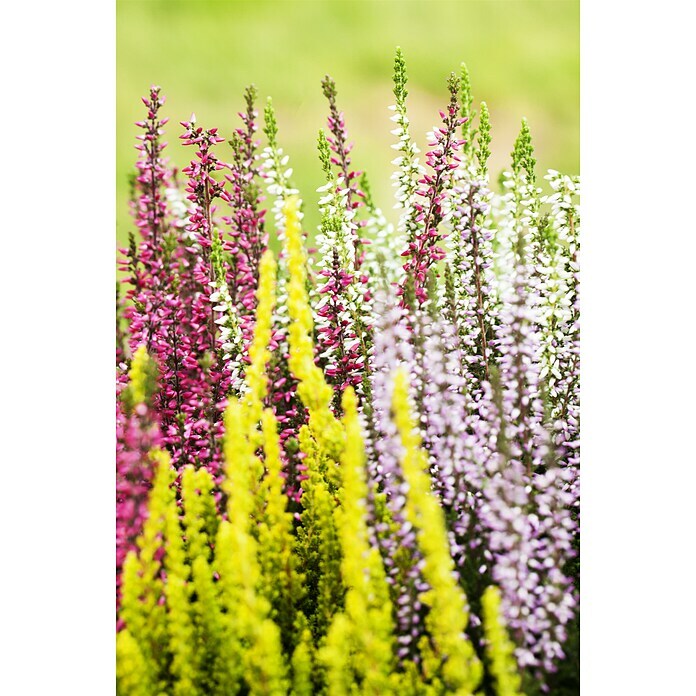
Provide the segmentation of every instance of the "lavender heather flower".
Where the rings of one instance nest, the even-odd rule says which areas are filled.
[[[476,533],[477,513],[483,480],[483,469],[473,450],[474,446],[471,435],[475,431],[465,387],[465,379],[461,371],[461,358],[458,339],[452,326],[443,320],[426,324],[423,351],[428,363],[428,375],[424,387],[421,427],[424,445],[429,454],[431,478],[445,513],[450,538],[451,554],[459,569],[465,562],[469,542]]]
[[[492,195],[489,188],[485,149],[490,138],[487,107],[482,102],[478,147],[469,142],[460,166],[452,174],[452,186],[446,203],[449,214],[449,228],[445,273],[445,288],[441,288],[439,306],[456,330],[460,342],[468,393],[474,403],[479,399],[482,380],[490,380],[490,367],[496,358],[495,341],[495,330],[500,299],[497,294],[498,285],[493,271],[494,257],[492,244],[494,235],[490,215]],[[469,105],[464,111],[470,118],[470,86],[461,99]],[[466,77],[462,83],[468,85],[468,75],[463,67]]]
[[[398,642],[397,655],[401,661],[418,660],[417,643],[424,630],[423,620],[425,608],[419,598],[419,593],[428,589],[421,575],[422,556],[417,548],[415,530],[405,519],[405,508],[407,488],[400,463],[403,453],[397,427],[390,416],[393,391],[392,373],[398,366],[403,365],[410,374],[413,370],[413,351],[410,341],[410,330],[405,320],[406,312],[393,298],[391,302],[382,294],[379,298],[377,314],[380,318],[375,330],[373,351],[373,370],[371,376],[372,410],[371,456],[368,461],[369,475],[374,497],[375,492],[384,495],[391,524],[380,525],[376,530],[376,537],[384,562],[392,601],[395,608]]]

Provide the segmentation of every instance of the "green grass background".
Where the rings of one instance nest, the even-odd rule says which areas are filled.
[[[327,72],[337,81],[339,108],[344,111],[350,138],[354,141],[353,166],[368,172],[377,202],[390,217],[393,201],[390,177],[393,139],[387,106],[393,102],[391,80],[395,46],[402,46],[410,79],[408,105],[414,138],[424,151],[427,133],[438,120],[438,112],[447,102],[446,77],[464,61],[469,68],[475,101],[486,100],[492,113],[492,175],[507,165],[522,115],[528,117],[536,147],[539,172],[550,167],[574,174],[579,172],[579,1],[564,0],[117,0],[117,241],[122,247],[131,228],[128,213],[128,176],[135,160],[135,121],[144,117],[140,97],[146,94],[150,84],[159,84],[167,98],[163,113],[171,119],[167,127],[168,153],[177,166],[184,167],[194,151],[179,144],[180,122],[195,112],[200,126],[217,128],[227,138],[238,124],[244,87],[253,82],[259,90],[259,114],[268,95],[272,96],[279,123],[279,139],[294,169],[293,179],[305,200],[309,230],[318,223],[315,188],[323,183],[316,148],[317,129],[324,127],[327,108],[319,83]],[[224,161],[229,148],[222,143],[217,151]]]

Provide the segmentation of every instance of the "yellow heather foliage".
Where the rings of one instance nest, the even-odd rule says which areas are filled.
[[[319,658],[326,668],[327,696],[350,696],[356,686],[353,679],[353,674],[350,668],[350,653],[348,648],[351,638],[351,626],[349,618],[345,614],[341,613],[336,615],[329,630],[325,644],[319,651]]]
[[[276,264],[271,249],[265,251],[260,261],[259,270],[259,281],[256,295],[257,303],[255,314],[256,319],[253,338],[249,351],[250,364],[246,370],[245,379],[248,390],[245,396],[245,404],[248,410],[247,417],[250,424],[254,425],[259,422],[263,408],[263,401],[267,393],[268,378],[266,372],[266,366],[272,355],[268,348],[272,334],[272,323],[275,300]],[[256,436],[250,432],[253,440]]]
[[[165,591],[161,576],[162,566],[157,557],[166,534],[167,510],[173,495],[171,488],[176,473],[170,467],[170,457],[165,451],[154,449],[149,453],[155,465],[155,477],[148,504],[149,514],[143,525],[143,530],[137,541],[140,553],[129,552],[124,562],[122,581],[122,597],[120,615],[124,621],[131,637],[139,646],[144,662],[147,666],[150,682],[157,683],[160,677],[164,678],[166,658],[158,648],[168,644],[166,607],[159,602]]]
[[[521,680],[514,655],[514,645],[507,633],[501,611],[501,598],[499,589],[492,585],[487,587],[482,596],[483,625],[486,642],[486,652],[490,666],[489,669],[495,680],[497,696],[523,696]]]
[[[357,400],[354,390],[349,387],[343,394],[342,405],[344,413],[343,422],[346,432],[346,445],[341,459],[343,483],[340,506],[335,508],[334,515],[343,553],[341,564],[343,583],[348,589],[345,599],[345,613],[335,616],[328,638],[326,649],[321,653],[329,672],[330,693],[342,693],[345,680],[360,686],[360,693],[377,696],[390,692],[390,675],[393,670],[393,633],[392,610],[384,568],[378,548],[370,546],[366,520],[367,516],[366,501],[368,492],[365,474],[366,455],[357,410]],[[347,674],[333,674],[334,670],[349,670]]]
[[[227,637],[232,653],[241,653],[244,677],[251,694],[286,694],[288,688],[285,662],[281,649],[281,638],[279,628],[269,617],[271,607],[269,602],[258,590],[261,579],[261,571],[258,559],[258,544],[252,532],[252,518],[256,505],[254,492],[258,484],[261,467],[248,434],[256,430],[246,416],[245,405],[231,397],[225,415],[225,466],[227,482],[228,503],[227,508],[228,520],[220,523],[216,545],[216,560],[220,579],[221,599],[227,611],[225,618]],[[231,653],[230,658],[235,661],[238,657]]]
[[[116,635],[116,662],[117,694],[122,694],[130,696],[157,696],[158,690],[152,680],[151,672],[137,642],[126,628]]]
[[[298,557],[294,554],[295,542],[293,531],[293,515],[287,509],[288,498],[283,491],[282,465],[277,422],[272,410],[267,408],[262,415],[263,450],[266,473],[260,489],[261,496],[265,502],[265,509],[258,527],[259,558],[262,574],[268,581],[263,583],[262,590],[271,604],[271,618],[277,622],[281,630],[286,648],[291,649],[295,623],[296,604],[302,599],[304,579],[297,569]]]
[[[293,681],[291,692],[291,696],[310,696],[314,693],[312,681],[313,661],[314,646],[311,632],[307,626],[304,626],[301,631],[299,642],[292,655]]]
[[[193,620],[197,628],[197,647],[193,662],[196,670],[196,686],[203,693],[214,693],[217,684],[235,684],[240,677],[234,673],[234,665],[226,664],[221,654],[221,647],[223,640],[223,628],[217,586],[213,579],[210,542],[214,541],[218,526],[218,521],[213,492],[213,480],[211,474],[203,468],[197,470],[190,464],[183,469],[181,480],[182,499],[184,512],[183,519],[186,538],[187,555],[191,568],[190,582],[192,591],[196,596],[196,601],[192,603]]]
[[[293,195],[287,199],[284,208],[286,236],[285,245],[289,273],[288,292],[288,311],[291,320],[288,337],[290,353],[288,363],[292,372],[299,382],[297,391],[303,403],[308,410],[310,426],[317,441],[326,451],[336,458],[340,455],[343,439],[342,428],[329,407],[334,393],[332,387],[326,382],[322,370],[314,363],[313,325],[312,314],[306,287],[307,278],[305,265],[306,260],[298,214],[299,199]]]
[[[213,493],[214,482],[210,473],[204,468],[197,469],[192,465],[188,465],[183,468],[181,479],[181,488],[184,514],[183,518],[187,542],[187,554],[192,563],[197,557],[202,556],[208,561],[210,555],[210,548],[209,543],[214,539],[216,528],[215,512]]]
[[[196,662],[194,618],[191,603],[191,586],[189,582],[190,568],[187,561],[174,491],[170,488],[165,513],[165,522],[166,550],[164,559],[167,581],[164,588],[168,612],[167,616],[169,639],[169,649],[172,655],[170,670],[174,678],[173,689],[174,696],[197,696],[201,693],[195,683],[197,673]]]
[[[473,646],[464,633],[469,618],[466,599],[454,576],[454,563],[450,554],[443,511],[431,489],[427,455],[421,446],[421,437],[411,413],[406,372],[402,369],[395,371],[392,409],[404,451],[401,463],[404,477],[409,486],[405,508],[407,519],[417,531],[417,539],[424,558],[423,575],[431,589],[421,595],[422,601],[431,608],[425,622],[433,642],[422,640],[423,666],[429,675],[440,674],[447,692],[463,696],[472,695],[482,678],[482,666],[475,653]]]
[[[333,514],[336,504],[336,496],[330,491],[324,472],[326,468],[326,457],[307,426],[302,425],[299,432],[300,449],[306,455],[303,461],[307,468],[307,478],[302,481],[302,524],[298,530],[297,552],[306,571],[307,597],[311,606],[306,612],[310,622],[315,640],[319,641],[325,634],[334,613],[342,608],[344,591],[340,570],[341,548]],[[329,465],[335,464],[330,460]]]
[[[148,354],[145,345],[141,345],[136,349],[131,362],[131,367],[129,371],[129,383],[128,387],[132,404],[139,404],[148,401],[152,393],[154,386],[154,363]]]

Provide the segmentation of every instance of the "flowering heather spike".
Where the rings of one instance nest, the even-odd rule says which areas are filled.
[[[401,49],[397,48],[394,66],[394,88],[395,104],[388,108],[396,113],[390,119],[396,123],[396,127],[391,133],[397,137],[397,143],[391,147],[399,151],[400,155],[391,162],[398,167],[392,176],[396,200],[395,208],[402,210],[397,228],[398,233],[405,234],[408,242],[413,242],[416,236],[417,224],[412,213],[417,187],[417,181],[424,173],[423,167],[419,164],[418,157],[419,149],[409,135],[409,121],[406,110],[407,84],[407,77],[405,63]]]
[[[278,256],[277,286],[276,291],[277,297],[273,322],[275,329],[273,339],[276,344],[268,369],[269,381],[272,386],[271,399],[280,430],[280,437],[287,459],[286,482],[288,495],[297,501],[300,495],[298,478],[301,474],[302,466],[298,458],[296,445],[299,428],[306,420],[303,406],[297,394],[297,381],[288,367],[289,346],[288,341],[288,328],[290,320],[288,313],[288,287],[289,273],[285,245],[285,216],[283,210],[286,199],[297,196],[298,192],[289,181],[292,171],[288,166],[289,159],[277,144],[278,127],[270,98],[264,110],[265,130],[269,144],[262,153],[268,192],[273,201],[272,208],[277,237],[282,246]],[[298,197],[298,209],[302,205]],[[298,211],[298,220],[303,214]]]
[[[171,281],[171,270],[170,266],[173,236],[167,229],[168,209],[166,191],[173,175],[162,153],[167,144],[161,141],[168,118],[159,119],[159,111],[165,100],[160,95],[160,87],[151,87],[149,98],[142,98],[147,110],[147,119],[135,124],[146,132],[137,136],[139,143],[136,147],[139,153],[133,184],[131,210],[140,240],[137,244],[134,234],[129,233],[129,248],[120,264],[126,275],[125,281],[133,287],[125,297],[129,301],[124,310],[124,317],[129,325],[131,355],[139,344],[144,344],[149,351],[157,335],[166,321],[165,296],[167,288]]]
[[[499,280],[501,295],[508,290],[515,271],[516,249],[521,235],[529,247],[530,258],[536,258],[539,245],[537,230],[539,223],[539,198],[540,190],[535,184],[533,148],[529,129],[526,120],[523,120],[522,128],[516,140],[512,156],[511,172],[503,172],[501,178],[504,191],[502,196],[493,200],[494,217],[497,218],[497,230],[494,240],[495,262],[495,273]]]
[[[470,433],[476,433],[476,420],[469,415],[469,401],[465,390],[457,337],[453,327],[442,320],[424,325],[423,353],[427,356],[428,378],[424,382],[423,408],[420,417],[420,427],[424,444],[429,456],[433,488],[438,495],[447,521],[451,554],[458,567],[463,566],[467,553],[466,545],[475,537],[480,493],[483,485],[484,473],[479,460],[471,450],[478,444]]]
[[[553,193],[542,201],[551,205],[551,214],[546,235],[541,241],[540,255],[537,261],[541,299],[540,304],[540,330],[542,342],[542,363],[540,378],[545,380],[550,407],[549,425],[561,462],[571,470],[573,477],[569,485],[574,499],[573,506],[577,509],[579,493],[579,337],[578,236],[580,220],[575,198],[579,191],[579,181],[550,170],[547,176]]]
[[[506,434],[510,444],[512,458],[523,465],[528,476],[541,464],[546,450],[546,434],[542,426],[543,408],[540,396],[539,373],[540,346],[538,333],[536,329],[537,317],[536,307],[537,299],[528,286],[531,274],[526,254],[524,238],[519,234],[515,268],[511,287],[504,299],[497,336],[497,344],[501,354],[499,365],[503,392],[503,408],[508,430]]]
[[[566,490],[570,475],[559,467],[547,455],[544,473],[528,473],[520,460],[511,456],[515,452],[507,434],[515,436],[515,428],[510,426],[504,404],[505,394],[500,385],[496,385],[492,399],[487,397],[484,412],[488,420],[489,438],[498,440],[496,446],[485,460],[487,474],[480,514],[485,541],[484,556],[486,563],[491,566],[490,577],[501,589],[504,618],[516,645],[515,654],[520,668],[533,670],[537,679],[543,682],[541,671],[550,672],[554,670],[557,659],[563,656],[561,646],[565,640],[565,627],[572,618],[576,600],[570,581],[563,572],[563,562],[573,557],[572,538],[575,525],[568,510],[573,498]]]
[[[253,331],[253,314],[260,259],[268,244],[268,236],[265,230],[262,190],[258,180],[261,174],[258,162],[261,156],[257,154],[258,142],[253,138],[258,128],[256,121],[257,113],[255,109],[256,89],[252,84],[245,91],[246,110],[239,114],[243,124],[243,128],[237,128],[229,143],[233,150],[232,162],[229,166],[230,174],[224,176],[231,186],[224,198],[231,208],[231,215],[222,218],[229,228],[231,239],[225,244],[231,258],[228,282],[230,295],[239,312],[245,352],[248,348]]]
[[[136,147],[140,153],[137,167],[138,171],[135,180],[136,189],[140,194],[136,201],[136,223],[143,238],[149,242],[148,247],[155,259],[158,254],[158,244],[164,232],[163,227],[167,211],[163,188],[170,175],[161,153],[167,145],[159,140],[163,134],[163,127],[169,119],[159,119],[159,111],[166,99],[160,95],[160,86],[151,86],[149,98],[143,98],[143,102],[147,109],[147,119],[136,124],[145,131],[137,137],[140,142]]]
[[[349,155],[353,145],[348,143],[348,137],[346,132],[343,112],[339,112],[336,103],[336,90],[335,81],[327,74],[322,81],[322,90],[329,103],[330,113],[326,122],[332,137],[327,137],[326,141],[334,155],[329,161],[340,170],[340,178],[346,190],[346,205],[348,210],[354,210],[360,206],[363,195],[358,186],[358,178],[361,172],[350,169],[351,160]],[[360,265],[359,258],[361,251],[358,243],[356,247],[356,265]]]
[[[453,73],[448,80],[450,99],[447,112],[441,112],[443,126],[434,128],[429,144],[432,148],[425,157],[434,174],[425,174],[419,181],[420,187],[416,193],[423,199],[422,203],[414,201],[412,213],[413,220],[418,226],[415,239],[409,240],[407,248],[402,254],[406,259],[404,266],[406,276],[414,278],[414,287],[417,304],[422,305],[427,301],[426,282],[428,269],[443,258],[446,253],[438,246],[441,236],[438,227],[445,217],[444,201],[453,170],[457,168],[460,159],[457,154],[463,142],[456,138],[456,130],[463,122],[459,115],[459,81]],[[399,287],[403,298],[404,284]]]
[[[372,484],[385,498],[387,518],[377,526],[376,537],[382,556],[390,587],[390,595],[394,608],[398,637],[397,656],[402,666],[409,661],[419,661],[418,642],[424,633],[423,619],[425,608],[418,594],[427,588],[420,571],[422,556],[415,542],[415,530],[406,518],[405,508],[407,488],[400,462],[404,452],[395,422],[391,416],[393,396],[392,370],[402,365],[412,376],[416,370],[413,345],[410,340],[411,332],[405,309],[393,299],[380,296],[376,314],[380,317],[376,328],[373,359],[372,386],[372,427],[370,448],[373,453],[368,464]],[[373,517],[378,517],[374,492],[371,502]]]
[[[541,201],[551,205],[551,212],[537,263],[541,280],[541,325],[544,349],[542,377],[547,377],[550,396],[555,406],[554,416],[563,417],[563,401],[568,390],[563,388],[568,384],[571,394],[576,386],[578,371],[577,345],[579,341],[577,260],[579,233],[579,215],[575,199],[579,191],[579,181],[550,170],[545,178],[549,181],[553,193]]]
[[[245,347],[238,309],[230,294],[227,277],[227,266],[224,259],[225,254],[219,234],[215,230],[211,250],[211,261],[215,279],[210,284],[212,291],[209,297],[210,302],[214,303],[213,311],[219,314],[214,323],[218,326],[217,343],[222,354],[222,366],[225,388],[221,393],[225,394],[230,393],[236,396],[241,395],[244,383],[242,376]]]
[[[342,176],[335,177],[331,168],[329,144],[325,135],[320,131],[318,144],[320,159],[328,182],[317,190],[326,194],[319,201],[322,220],[317,237],[318,257],[318,275],[324,280],[318,291],[322,297],[316,309],[317,338],[325,373],[337,390],[337,395],[349,385],[358,386],[362,381],[362,375],[367,367],[367,333],[369,329],[368,319],[370,311],[366,298],[365,276],[357,276],[358,265],[356,256],[357,226],[353,221],[355,214],[348,202],[349,190],[343,186]]]
[[[493,271],[493,232],[489,222],[490,196],[486,181],[467,176],[455,182],[451,192],[451,233],[449,237],[448,260],[451,275],[450,290],[445,285],[445,296],[440,304],[449,304],[449,311],[458,333],[464,362],[464,370],[467,375],[467,388],[473,401],[477,401],[480,394],[482,381],[490,379],[490,366],[493,362],[494,348],[492,344],[497,312],[496,281]]]

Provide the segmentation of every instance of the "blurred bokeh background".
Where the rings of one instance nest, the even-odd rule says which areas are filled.
[[[289,155],[295,183],[306,202],[308,230],[318,223],[315,188],[323,183],[316,147],[317,131],[325,125],[327,107],[319,82],[328,73],[337,81],[339,108],[344,111],[348,133],[354,143],[353,165],[368,173],[377,202],[390,217],[393,201],[390,177],[394,154],[388,108],[393,101],[391,81],[395,46],[401,46],[407,63],[411,133],[423,151],[427,135],[447,101],[446,78],[465,61],[470,72],[475,103],[485,99],[491,112],[492,140],[491,172],[494,177],[507,165],[522,115],[529,121],[536,148],[539,175],[549,167],[571,174],[579,173],[579,0],[117,0],[117,241],[123,247],[130,227],[128,212],[128,179],[135,160],[135,121],[144,117],[140,99],[152,84],[159,84],[167,98],[163,114],[169,117],[167,154],[181,168],[194,153],[179,145],[180,123],[195,111],[199,125],[218,128],[225,138],[240,124],[244,87],[253,82],[258,89],[260,115],[267,96],[271,96],[277,113],[280,144]],[[217,152],[224,161],[229,146],[221,143]]]

